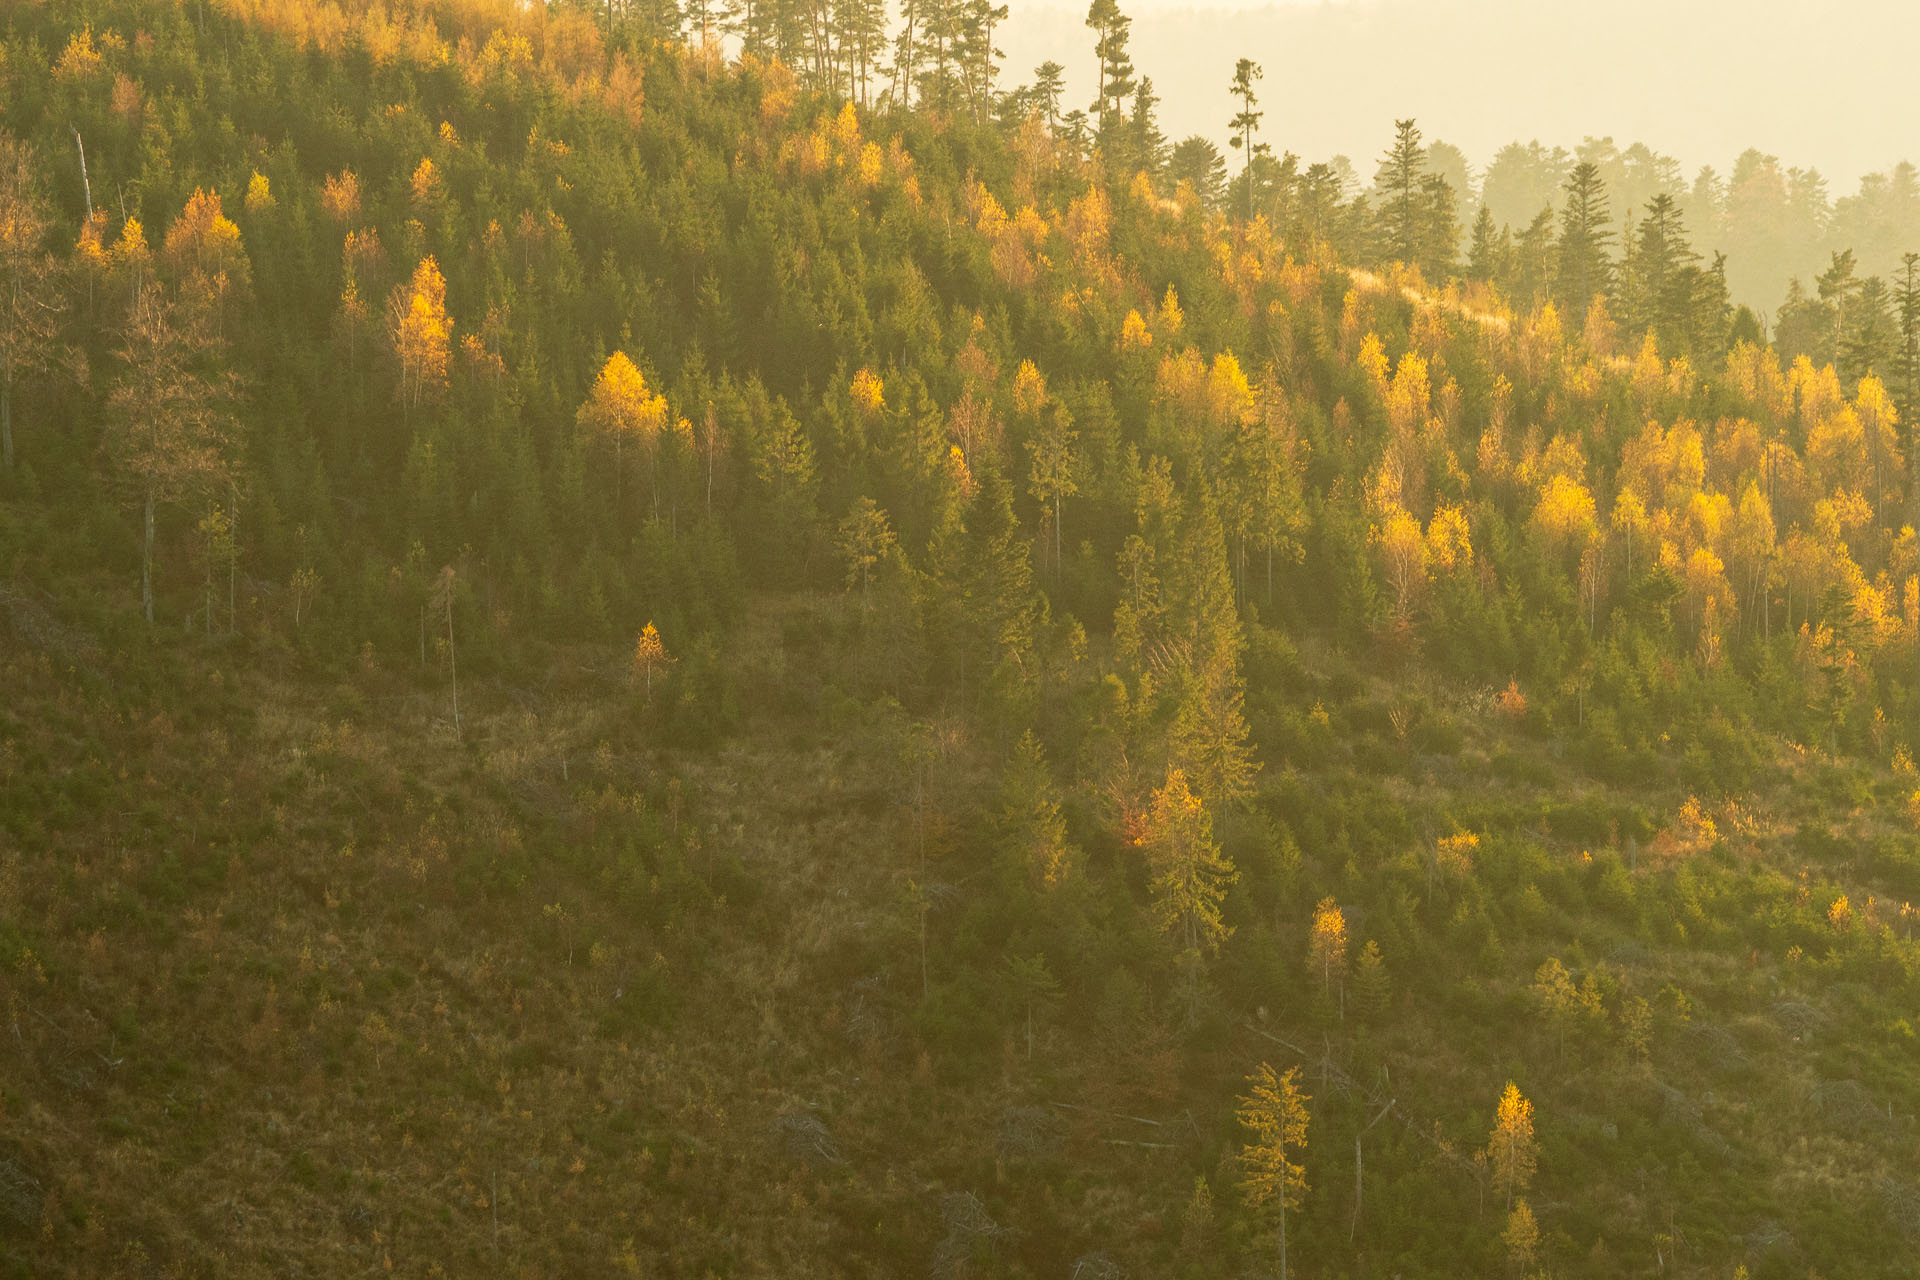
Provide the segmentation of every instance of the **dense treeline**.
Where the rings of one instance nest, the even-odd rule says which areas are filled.
[[[1851,797],[1847,757],[1910,771],[1916,698],[1916,285],[1863,278],[1844,253],[1763,332],[1731,299],[1726,262],[1696,254],[1678,198],[1656,191],[1622,237],[1598,159],[1557,172],[1559,211],[1502,229],[1491,192],[1463,242],[1458,196],[1406,120],[1369,196],[1261,144],[1257,66],[1238,68],[1240,173],[1192,142],[1168,148],[1126,53],[1126,18],[1105,0],[1088,14],[1103,76],[1090,112],[1062,111],[1057,87],[997,91],[990,5],[916,4],[893,35],[875,6],[395,7],[222,0],[201,8],[105,1],[10,10],[0,51],[0,208],[8,572],[21,582],[110,581],[119,634],[190,632],[212,650],[335,675],[394,670],[436,693],[460,733],[459,683],[523,686],[564,646],[632,656],[641,735],[686,751],[739,739],[758,715],[742,637],[824,600],[810,713],[902,759],[924,863],[892,909],[918,928],[871,941],[916,975],[889,991],[957,1086],[988,1076],[993,1011],[1055,1007],[1078,1036],[1150,1037],[1089,1072],[1118,1098],[1181,1061],[1216,1107],[1239,1087],[1214,1052],[1256,1005],[1353,1043],[1417,998],[1458,1019],[1490,1013],[1498,983],[1544,1019],[1529,1065],[1603,1044],[1629,1073],[1689,1020],[1687,995],[1579,959],[1588,905],[1662,945],[1805,951],[1838,934],[1829,886],[1739,870],[1715,832],[1792,752]],[[1430,1178],[1460,1214],[1382,1211],[1357,1256],[1331,1213],[1295,1226],[1294,1247],[1324,1265],[1444,1270],[1443,1257],[1617,1275],[1593,1241],[1616,1229],[1594,1205],[1527,1204],[1533,1121],[1515,1091],[1479,1165],[1424,1137],[1410,1127],[1378,1165],[1410,1198]],[[1243,1103],[1256,1175],[1182,1168],[1185,1265],[1212,1275],[1296,1200],[1294,1083],[1269,1072]],[[1920,955],[1866,890],[1898,895],[1917,857],[1908,825],[1861,878],[1830,964],[1910,993]],[[1511,741],[1481,763],[1511,784],[1546,784],[1562,765],[1641,801],[1566,797],[1526,816],[1477,799],[1439,690],[1468,690]],[[985,781],[946,783],[943,882],[924,870],[928,799],[949,725],[970,726]],[[1741,1172],[1688,1151],[1651,1176],[1732,1196]],[[1796,1225],[1821,1260],[1844,1246],[1851,1203]],[[1731,1227],[1705,1219],[1694,1265],[1732,1261]],[[1490,1106],[1519,1051],[1465,1068]],[[1621,1191],[1605,1211],[1651,1232],[1656,1208]],[[1555,1186],[1577,1199],[1575,1140],[1560,1132]],[[1339,1123],[1373,1097],[1344,1070]],[[1641,842],[1676,860],[1650,882],[1636,860]],[[1373,681],[1426,692],[1370,702]],[[1438,1115],[1446,1083],[1411,1087]]]
[[[164,595],[207,627],[221,611],[183,591],[220,541],[247,571],[319,596],[300,618],[337,642],[405,647],[442,566],[451,566],[483,660],[524,634],[630,634],[659,609],[682,635],[724,625],[745,585],[825,584],[854,523],[887,526],[864,590],[882,592],[874,625],[914,659],[886,664],[902,696],[984,695],[996,670],[1033,698],[1044,686],[1029,651],[1072,621],[1131,645],[1129,619],[1168,611],[1149,559],[1228,574],[1243,615],[1358,637],[1398,633],[1462,675],[1557,682],[1580,663],[1639,648],[1757,674],[1838,646],[1863,660],[1846,702],[1905,716],[1900,690],[1868,679],[1909,623],[1912,565],[1900,380],[1782,359],[1738,332],[1714,273],[1699,266],[1659,200],[1623,269],[1608,256],[1604,188],[1584,166],[1531,306],[1516,313],[1488,288],[1346,273],[1321,257],[1295,258],[1268,222],[1228,222],[1138,176],[1104,181],[1031,116],[1011,142],[930,114],[895,118],[876,139],[851,106],[808,105],[781,63],[605,60],[585,20],[558,14],[532,39],[502,29],[463,56],[436,44],[437,61],[319,61],[250,27],[232,27],[219,61],[85,25],[40,58],[18,36],[9,44],[10,119],[34,145],[15,162],[17,199],[45,240],[23,254],[13,441],[25,485],[77,460],[155,519]],[[1855,352],[1911,342],[1840,277],[1783,321]],[[1418,130],[1404,121],[1383,216],[1405,248],[1426,243]],[[64,413],[105,423],[107,450],[96,455],[46,429]],[[284,131],[228,147],[238,119]],[[164,392],[204,405],[142,419]],[[88,144],[89,202],[72,131]]]

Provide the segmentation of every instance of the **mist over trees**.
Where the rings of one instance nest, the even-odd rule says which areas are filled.
[[[1123,0],[1093,0],[1076,35],[1093,84],[1004,68],[1006,9],[987,0],[620,0],[84,0],[0,7],[0,1028],[0,1272],[860,1276],[1622,1275],[1907,1276],[1920,1221],[1913,1143],[1920,875],[1920,256],[1906,174],[1844,201],[1760,156],[1693,181],[1646,149],[1510,147],[1485,169],[1402,114],[1361,160],[1304,161],[1272,105],[1285,61],[1222,55],[1215,132],[1174,138]],[[1798,272],[1761,306],[1738,293],[1739,244]]]

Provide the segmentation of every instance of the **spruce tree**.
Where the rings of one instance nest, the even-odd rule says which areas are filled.
[[[1842,350],[1851,320],[1850,311],[1863,282],[1857,273],[1857,260],[1851,248],[1831,254],[1829,268],[1816,277],[1817,296],[1824,313],[1821,317],[1824,331],[1818,338],[1823,359],[1816,357],[1815,363],[1840,362],[1843,356]]]
[[[1609,215],[1607,192],[1596,165],[1589,161],[1576,165],[1564,186],[1565,200],[1560,216],[1560,233],[1555,256],[1554,295],[1566,316],[1583,317],[1594,297],[1611,294],[1612,266],[1607,249],[1613,238]]]
[[[1167,176],[1176,186],[1183,182],[1190,184],[1204,208],[1217,209],[1223,201],[1226,187],[1226,167],[1224,159],[1213,142],[1201,135],[1193,135],[1174,145],[1168,162]]]
[[[1690,353],[1696,364],[1707,365],[1717,363],[1729,348],[1733,313],[1726,273],[1727,254],[1716,251],[1710,268],[1689,267],[1684,274],[1689,278],[1688,298],[1691,309],[1688,325],[1690,333]]]
[[[1515,240],[1511,266],[1511,294],[1516,307],[1525,310],[1536,306],[1546,297],[1552,281],[1555,257],[1554,214],[1550,207],[1543,207]]]
[[[1444,177],[1436,173],[1427,173],[1422,181],[1419,196],[1418,224],[1415,261],[1428,281],[1435,286],[1442,284],[1455,273],[1459,236],[1456,193]]]
[[[1506,259],[1510,251],[1510,236],[1503,227],[1497,230],[1490,207],[1483,203],[1476,216],[1471,235],[1466,274],[1468,279],[1482,282],[1495,283],[1503,281],[1506,274]]]
[[[1656,334],[1666,355],[1690,353],[1698,257],[1687,241],[1679,207],[1672,196],[1662,193],[1647,203],[1646,216],[1638,226],[1625,288],[1626,319],[1638,330]]]
[[[1894,295],[1882,278],[1875,276],[1862,281],[1847,316],[1838,354],[1840,371],[1844,386],[1850,389],[1862,378],[1872,374],[1889,380],[1898,366],[1899,332],[1893,311]]]
[[[1167,162],[1167,143],[1155,120],[1155,108],[1160,101],[1153,92],[1153,84],[1150,77],[1142,76],[1135,94],[1130,126],[1132,135],[1130,149],[1133,167],[1156,177]]]
[[[1383,200],[1382,215],[1387,253],[1400,262],[1416,263],[1426,211],[1422,181],[1427,160],[1415,119],[1396,120],[1396,139],[1384,158],[1381,184]]]
[[[1920,408],[1920,253],[1908,252],[1902,257],[1902,267],[1896,288],[1895,305],[1899,334],[1899,408],[1908,433],[1910,459],[1912,455],[1912,442],[1917,439],[1915,417]]]

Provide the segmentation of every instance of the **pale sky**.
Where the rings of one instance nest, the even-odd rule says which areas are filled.
[[[1502,144],[1535,138],[1570,149],[1586,135],[1612,135],[1621,148],[1637,140],[1678,159],[1689,178],[1705,163],[1725,174],[1740,151],[1755,146],[1790,165],[1818,167],[1835,197],[1853,190],[1861,174],[1920,157],[1920,8],[1916,0],[1287,0],[1258,6],[1196,7],[1171,0],[1120,0],[1133,22],[1130,49],[1136,68],[1154,79],[1164,131],[1172,141],[1197,131],[1223,143],[1232,106],[1226,87],[1238,56],[1263,63],[1264,140],[1313,160],[1346,153],[1365,178],[1390,139],[1395,118],[1415,116],[1427,138],[1461,146],[1478,171]],[[1068,70],[1068,106],[1086,107],[1093,93],[1094,62],[1084,5],[1014,0],[1002,35],[1004,86],[1026,83],[1039,63],[1052,57]]]

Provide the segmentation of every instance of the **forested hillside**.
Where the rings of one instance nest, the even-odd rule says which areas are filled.
[[[1913,918],[1920,877],[1920,480],[1913,468],[1920,282],[1836,275],[1762,331],[1660,196],[1619,245],[1598,166],[1575,166],[1553,217],[1515,237],[1482,220],[1461,257],[1454,201],[1412,122],[1401,122],[1375,198],[1344,199],[1323,168],[1269,168],[1255,64],[1239,63],[1236,168],[1158,138],[1111,0],[1093,6],[1103,97],[1089,112],[996,81],[990,4],[718,10],[375,0],[0,4],[0,1243],[9,1274],[143,1275],[1900,1276],[1920,1235]]]

